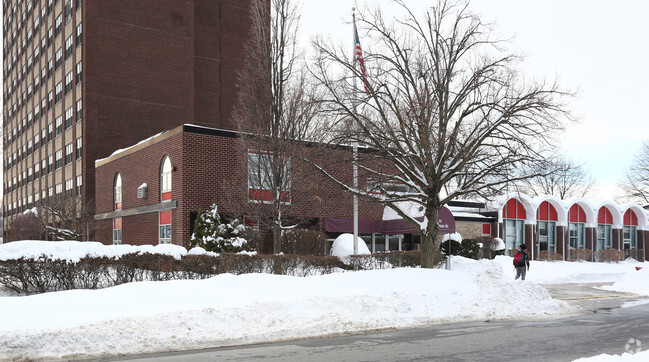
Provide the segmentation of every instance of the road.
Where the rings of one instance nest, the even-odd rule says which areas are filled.
[[[581,308],[581,313],[570,317],[545,321],[490,321],[437,325],[419,329],[391,331],[361,335],[346,336],[227,348],[223,348],[116,359],[132,361],[251,361],[255,360],[274,361],[461,361],[514,360],[567,361],[603,353],[620,354],[626,351],[626,346],[631,338],[643,342],[645,349],[649,346],[649,303],[626,308],[619,308],[624,303],[643,301],[638,296],[599,290],[588,284],[545,285],[555,298],[562,299]],[[633,344],[628,347],[635,350],[637,345]]]

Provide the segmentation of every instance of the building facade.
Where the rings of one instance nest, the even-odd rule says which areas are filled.
[[[13,216],[30,208],[45,198],[60,194],[79,195],[90,201],[95,196],[95,160],[152,135],[188,122],[229,129],[233,127],[230,115],[236,100],[236,69],[242,58],[242,45],[248,36],[249,15],[246,0],[131,0],[127,1],[47,0],[4,0],[3,124],[4,190],[3,205],[5,234],[10,230]]]
[[[629,257],[642,261],[649,259],[649,251],[646,244],[649,240],[649,217],[645,209],[634,203],[620,205],[610,201],[595,204],[583,199],[561,200],[553,196],[543,196],[532,199],[525,195],[518,194],[508,198],[498,209],[498,236],[503,239],[507,251],[516,251],[520,244],[525,244],[532,259],[605,261]]]
[[[106,244],[147,244],[170,243],[187,246],[192,232],[194,222],[199,211],[205,210],[217,203],[220,213],[244,219],[247,225],[256,225],[255,218],[267,208],[270,195],[264,185],[256,181],[255,169],[249,167],[249,161],[263,153],[252,147],[247,147],[237,132],[191,125],[183,125],[159,134],[96,162],[96,240]],[[308,163],[296,157],[290,160],[290,185],[283,193],[283,212],[285,221],[291,220],[322,230],[326,219],[350,218],[352,214],[352,196]],[[363,220],[381,220],[384,208],[378,203],[361,201],[359,217]],[[351,182],[352,166],[347,167],[330,167],[331,172],[344,182]],[[311,155],[314,160],[323,156],[319,149],[304,144],[299,153],[304,156]],[[350,149],[329,150],[325,158],[336,160],[346,158],[345,153],[351,154]]]

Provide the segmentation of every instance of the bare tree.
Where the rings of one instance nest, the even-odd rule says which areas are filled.
[[[579,164],[564,158],[557,158],[542,166],[542,168],[532,171],[539,176],[523,180],[519,190],[525,193],[533,196],[548,195],[553,195],[563,199],[574,197],[584,197],[592,188],[594,184],[594,178],[585,172],[583,164]]]
[[[256,0],[251,0],[251,17],[250,40],[245,47],[246,57],[242,68],[238,73],[238,85],[241,98],[235,112],[235,119],[243,136],[249,187],[248,207],[256,210],[262,224],[270,225],[273,235],[274,253],[280,253],[282,232],[284,225],[284,210],[291,202],[292,177],[296,174],[292,162],[299,141],[307,139],[316,108],[311,97],[302,55],[298,49],[297,36],[299,21],[299,8],[292,0]]]
[[[366,31],[361,39],[373,47],[364,49],[367,75],[356,67],[347,52],[319,39],[315,44],[319,54],[315,74],[327,93],[323,103],[330,115],[347,124],[352,120],[356,127],[339,127],[335,140],[355,140],[362,146],[375,150],[374,155],[393,167],[394,172],[386,173],[384,168],[373,168],[361,163],[359,167],[383,182],[378,183],[379,193],[352,187],[339,180],[349,191],[377,199],[394,210],[418,230],[423,244],[422,267],[433,267],[433,253],[439,228],[438,215],[440,208],[451,200],[469,195],[486,197],[498,192],[506,185],[535,175],[523,172],[551,156],[555,132],[562,129],[564,117],[569,116],[560,101],[564,93],[554,84],[526,82],[518,75],[517,66],[521,59],[503,49],[506,43],[492,39],[491,28],[468,11],[468,3],[441,0],[420,17],[407,7],[404,0],[396,0],[404,15],[390,23],[379,9],[361,14],[358,23]],[[425,220],[421,222],[403,205],[414,205],[424,211]],[[352,78],[362,78],[367,92],[354,87]],[[397,192],[381,185],[404,185]]]
[[[44,234],[49,235],[57,240],[82,240],[88,237],[89,233],[93,230],[94,220],[94,206],[92,201],[84,201],[83,197],[74,195],[60,194],[42,200],[37,210],[41,228]]]
[[[636,155],[630,169],[625,174],[623,180],[619,182],[619,186],[627,197],[632,200],[636,200],[646,204],[649,204],[649,141],[645,141],[642,146],[640,152]]]

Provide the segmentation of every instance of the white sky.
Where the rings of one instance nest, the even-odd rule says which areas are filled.
[[[629,166],[642,141],[649,138],[643,123],[649,120],[642,106],[649,97],[649,52],[647,45],[646,17],[649,12],[649,0],[635,0],[606,1],[600,0],[548,0],[538,1],[516,0],[472,0],[470,8],[482,15],[484,21],[494,23],[497,34],[504,38],[513,38],[513,49],[526,56],[526,74],[537,79],[553,80],[556,76],[564,88],[578,90],[578,96],[569,104],[574,114],[580,118],[580,123],[569,126],[561,142],[567,157],[578,162],[585,162],[587,171],[596,178],[598,189],[588,197],[593,201],[604,199],[621,200],[615,185]],[[302,30],[305,36],[319,34],[333,37],[337,43],[351,44],[351,8],[356,4],[361,10],[366,4],[388,6],[390,0],[360,0],[356,2],[349,0],[303,0]],[[407,0],[408,4],[418,9],[436,2],[432,0]]]

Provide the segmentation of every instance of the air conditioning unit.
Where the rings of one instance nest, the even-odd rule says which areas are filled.
[[[142,185],[138,187],[137,191],[137,195],[138,199],[147,199],[148,193],[148,187],[147,183],[143,183]]]

